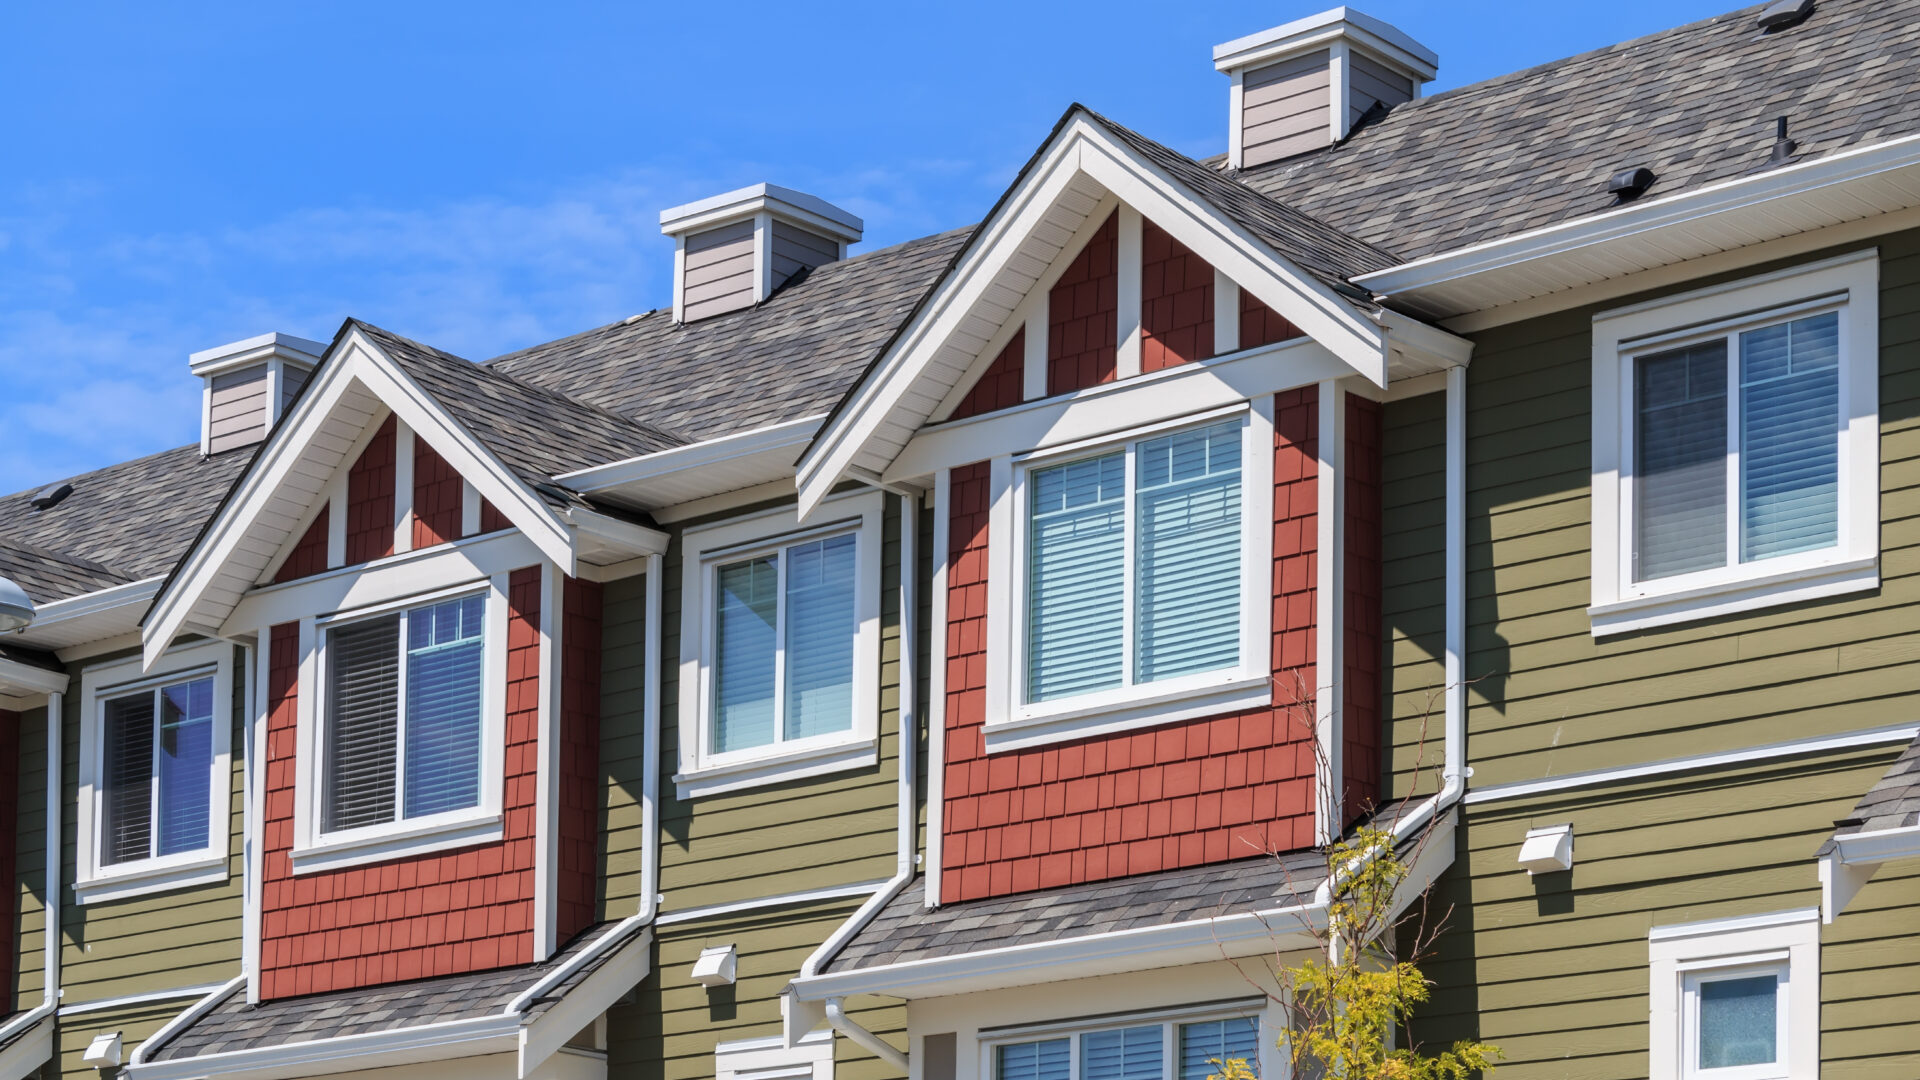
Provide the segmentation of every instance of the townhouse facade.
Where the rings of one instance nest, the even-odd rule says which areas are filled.
[[[1341,7],[1221,44],[1226,154],[1198,161],[1075,104],[977,225],[855,256],[864,223],[821,198],[766,183],[668,210],[673,305],[479,364],[352,319],[327,343],[273,333],[193,355],[204,388],[201,443],[0,499],[0,696],[0,873],[7,873],[0,1077],[715,1077],[721,1080],[1204,1080],[1224,1056],[1288,1077],[1276,966],[1315,955],[1335,892],[1324,850],[1364,823],[1388,829],[1408,859],[1405,911],[1445,913],[1409,1041],[1490,1040],[1521,1078],[1776,1080],[1913,1077],[1920,1068],[1920,775],[1911,489],[1920,317],[1920,2],[1769,3],[1431,97],[1441,59],[1404,28]]]

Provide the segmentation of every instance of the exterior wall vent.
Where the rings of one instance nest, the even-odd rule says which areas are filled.
[[[203,380],[201,454],[211,455],[256,444],[264,439],[327,350],[325,344],[281,333],[270,333],[191,354],[190,369]]]
[[[864,226],[860,218],[811,195],[770,184],[759,184],[662,211],[661,231],[675,240],[674,315],[677,322],[690,322],[759,304],[797,274],[844,257],[848,246],[861,238]]]
[[[1401,104],[1418,96],[1422,85],[1437,77],[1438,56],[1392,26],[1348,7],[1339,7],[1215,47],[1215,68],[1231,77],[1229,163],[1234,168],[1253,167],[1338,143],[1370,110]]]

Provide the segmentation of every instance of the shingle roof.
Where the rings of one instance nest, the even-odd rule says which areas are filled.
[[[93,592],[134,580],[97,562],[49,550],[18,539],[0,540],[0,574],[19,584],[36,603]]]
[[[838,972],[1151,926],[1160,926],[1307,902],[1326,875],[1326,854],[1309,851],[1129,877],[992,899],[950,904],[929,910],[924,903],[924,878],[918,879],[892,900],[823,967],[823,971]]]
[[[440,1022],[477,1018],[502,1013],[514,998],[590,944],[614,924],[605,922],[580,933],[562,950],[544,962],[477,973],[415,980],[379,987],[343,991],[248,1005],[244,994],[234,994],[148,1055],[150,1061],[176,1060],[217,1053],[294,1044],[365,1033],[391,1031]],[[530,1021],[546,1011],[623,949],[636,947],[637,937],[599,954],[547,995],[529,1005],[523,1015]]]
[[[1400,105],[1338,146],[1236,174],[1248,186],[1283,199],[1291,206],[1409,260],[1605,211],[1613,206],[1605,181],[1619,169],[1645,165],[1660,177],[1642,203],[1767,168],[1776,117],[1789,116],[1800,161],[1920,131],[1920,5],[1912,0],[1821,0],[1810,19],[1794,29],[1766,37],[1756,32],[1754,7]]]
[[[1916,738],[1873,787],[1859,800],[1850,816],[1836,823],[1834,837],[1920,825],[1920,738]],[[1823,853],[1833,846],[1831,842],[1822,848]]]

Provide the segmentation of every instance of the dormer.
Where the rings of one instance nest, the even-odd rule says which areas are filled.
[[[848,246],[860,240],[864,227],[861,219],[816,197],[787,188],[762,183],[662,211],[662,233],[675,238],[674,320],[689,322],[757,305],[799,273],[844,257]]]
[[[203,380],[201,453],[211,455],[260,443],[319,362],[327,347],[322,343],[281,333],[269,333],[191,354],[190,369]]]
[[[1399,105],[1419,95],[1421,86],[1437,77],[1438,56],[1395,27],[1343,6],[1217,46],[1214,51],[1215,68],[1231,77],[1229,163],[1234,168],[1253,167],[1329,146],[1345,138],[1371,109]]]

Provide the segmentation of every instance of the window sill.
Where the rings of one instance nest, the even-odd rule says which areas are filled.
[[[877,741],[870,736],[856,735],[845,739],[767,755],[743,761],[684,769],[673,777],[678,798],[684,800],[736,791],[874,765],[878,762]]]
[[[1881,584],[1876,556],[1833,562],[1672,593],[1594,604],[1588,608],[1594,638],[1598,638],[1876,589]]]
[[[131,868],[76,881],[72,885],[76,904],[86,905],[211,884],[223,884],[229,880],[228,856],[221,854],[214,854],[186,861],[170,862],[161,866]]]
[[[1037,716],[999,721],[985,726],[985,749],[989,754],[1167,724],[1271,705],[1274,695],[1271,676],[1263,674],[1256,676],[1236,676],[1227,681],[1169,691],[1143,691],[1120,701],[1107,701],[1081,708],[1064,709]]]
[[[504,835],[503,818],[499,813],[420,825],[400,825],[345,839],[327,840],[291,851],[292,869],[295,874],[313,873],[428,854],[499,841]]]

